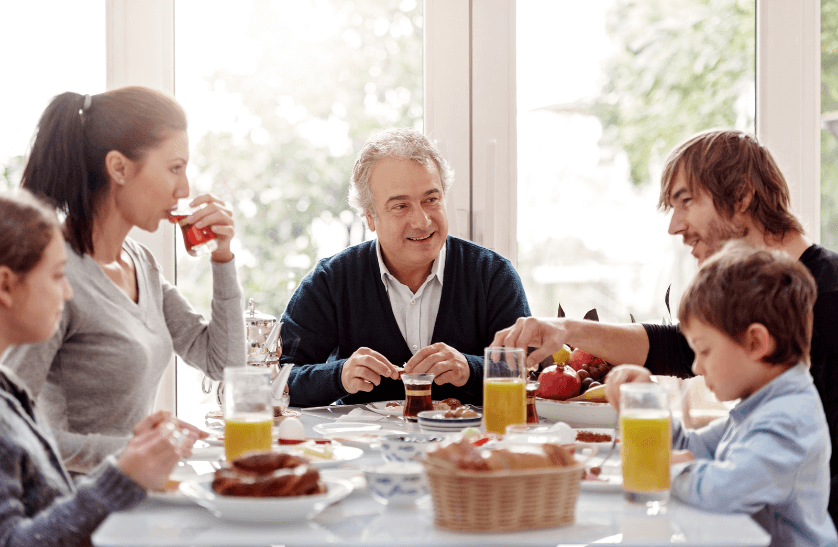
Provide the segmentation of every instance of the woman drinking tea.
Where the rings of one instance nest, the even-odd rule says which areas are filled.
[[[12,348],[2,362],[19,375],[37,399],[55,433],[66,467],[74,472],[88,473],[107,455],[124,448],[134,425],[150,411],[165,368],[173,352],[214,379],[221,379],[223,367],[245,365],[245,337],[241,294],[230,244],[235,225],[226,204],[211,195],[198,195],[191,203],[203,207],[185,220],[200,229],[210,227],[218,243],[211,256],[213,278],[212,317],[208,323],[163,276],[159,265],[149,250],[127,237],[134,226],[153,233],[190,191],[185,171],[189,156],[185,113],[173,99],[149,88],[127,87],[91,96],[68,92],[55,97],[43,113],[23,175],[22,185],[50,202],[66,215],[63,225],[67,256],[66,274],[75,296],[64,308],[57,331],[45,341]]]
[[[161,487],[181,455],[186,455],[198,434],[193,428],[184,446],[178,450],[171,441],[169,431],[161,425],[169,418],[167,413],[158,413],[143,420],[134,429],[134,436],[118,457],[108,459],[76,485],[71,480],[62,463],[49,428],[43,423],[27,390],[14,373],[0,365],[0,545],[76,545],[89,543],[90,535],[110,512],[133,506],[145,497],[145,489]],[[22,190],[16,198],[0,194],[0,355],[12,344],[39,342],[52,335],[62,317],[62,309],[73,291],[64,275],[66,251],[60,228],[54,213],[26,192]]]

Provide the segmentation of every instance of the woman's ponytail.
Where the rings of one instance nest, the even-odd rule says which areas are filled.
[[[92,105],[82,114],[86,96],[67,91],[55,97],[41,116],[22,178],[22,186],[37,195],[44,197],[66,216],[65,235],[78,253],[92,251],[92,220],[96,195],[103,188],[92,188],[89,179],[85,156],[84,117],[91,115]]]

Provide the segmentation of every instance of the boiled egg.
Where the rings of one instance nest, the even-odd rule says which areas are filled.
[[[301,421],[295,417],[287,417],[280,422],[278,429],[278,437],[280,440],[291,441],[303,441],[305,438],[305,432],[304,427]]]

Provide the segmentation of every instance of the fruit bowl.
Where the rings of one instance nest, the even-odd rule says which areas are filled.
[[[585,401],[562,401],[536,398],[536,410],[539,416],[554,422],[564,422],[573,427],[608,427],[613,428],[617,419],[617,413],[609,403],[600,403]]]

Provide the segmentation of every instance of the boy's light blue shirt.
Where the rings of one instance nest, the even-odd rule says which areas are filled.
[[[688,449],[697,460],[672,466],[672,494],[686,503],[716,512],[748,512],[772,537],[772,546],[838,545],[836,530],[827,512],[830,479],[829,464],[831,448],[827,424],[821,402],[805,363],[797,364],[733,408],[727,418],[721,418],[698,430],[686,430],[680,421],[673,419],[673,450]]]

